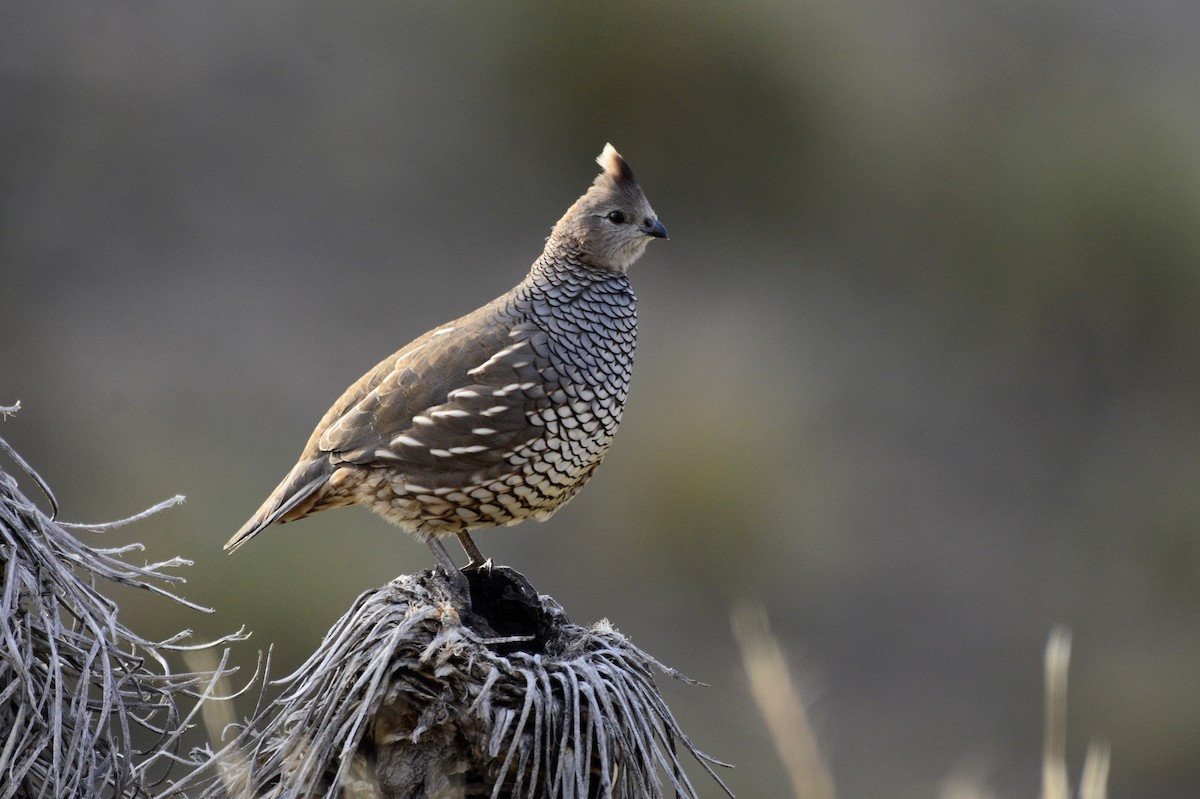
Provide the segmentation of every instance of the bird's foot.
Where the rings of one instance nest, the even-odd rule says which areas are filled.
[[[472,560],[462,567],[461,571],[465,572],[489,570],[493,567],[493,561],[489,557],[478,561]]]

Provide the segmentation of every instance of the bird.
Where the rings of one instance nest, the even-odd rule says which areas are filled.
[[[602,171],[552,228],[542,252],[523,279],[509,291],[467,315],[428,331],[379,363],[343,392],[313,430],[295,466],[223,548],[232,553],[266,528],[339,506],[362,505],[427,543],[441,567],[452,576],[458,569],[439,539],[454,534],[469,558],[465,571],[487,563],[470,532],[548,518],[573,497],[593,475],[614,439],[628,395],[637,337],[636,298],[626,273],[654,239],[668,236],[626,161],[610,142],[596,159]]]

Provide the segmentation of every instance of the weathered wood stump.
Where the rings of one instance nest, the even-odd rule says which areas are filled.
[[[486,568],[467,573],[469,593],[438,570],[402,577],[360,596],[305,664],[285,681],[285,692],[249,722],[232,744],[216,756],[224,775],[205,795],[385,797],[661,797],[667,785],[683,797],[697,796],[675,752],[677,745],[690,752],[710,775],[716,761],[697,751],[676,723],[654,684],[654,671],[684,679],[640,650],[603,621],[587,629],[572,623],[553,599],[538,595],[525,578],[509,568]]]

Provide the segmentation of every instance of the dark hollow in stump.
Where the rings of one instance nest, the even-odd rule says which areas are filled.
[[[479,797],[662,797],[672,787],[677,796],[697,797],[675,750],[685,748],[728,795],[711,765],[724,765],[697,750],[676,723],[654,684],[654,671],[687,680],[640,650],[604,621],[587,628],[573,624],[554,600],[537,594],[527,580],[513,569],[487,567],[468,573],[469,599],[440,570],[402,577],[360,596],[303,666],[284,681],[286,692],[251,719],[231,744],[215,756],[221,777],[204,791],[204,796]]]

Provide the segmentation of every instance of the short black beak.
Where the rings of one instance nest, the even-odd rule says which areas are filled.
[[[661,222],[656,219],[651,224],[640,226],[639,230],[648,236],[668,239],[668,234],[666,229]]]

